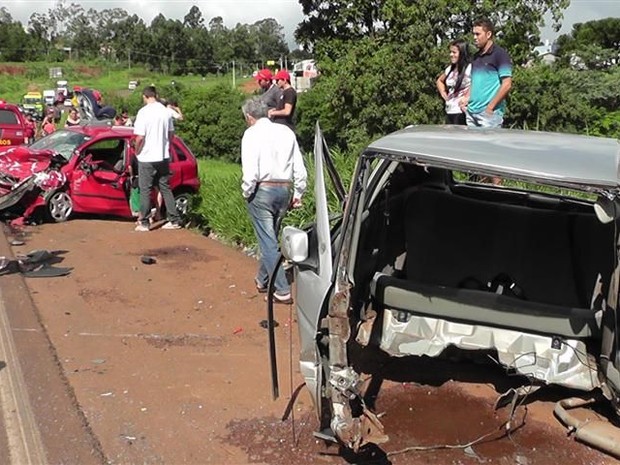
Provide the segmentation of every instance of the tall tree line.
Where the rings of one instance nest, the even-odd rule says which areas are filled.
[[[29,61],[57,61],[67,59],[102,59],[128,62],[128,67],[132,64],[146,64],[153,70],[179,74],[194,73],[203,74],[220,70],[229,66],[233,60],[240,65],[259,65],[270,60],[278,61],[290,53],[284,38],[283,27],[273,18],[262,19],[252,24],[238,24],[232,28],[227,28],[222,17],[214,17],[207,23],[198,6],[192,6],[182,21],[167,18],[161,14],[154,18],[148,26],[138,15],[131,15],[122,8],[97,10],[93,8],[86,9],[79,4],[59,2],[45,13],[32,13],[26,26],[14,20],[6,7],[0,7],[0,61],[24,62]]]

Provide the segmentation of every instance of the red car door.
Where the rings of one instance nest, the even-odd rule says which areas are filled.
[[[171,167],[172,175],[170,185],[173,192],[181,191],[188,192],[197,192],[200,185],[200,181],[198,177],[198,172],[196,159],[188,147],[184,144],[180,138],[174,137],[170,143],[171,163]]]
[[[123,138],[110,138],[96,141],[83,149],[73,161],[69,175],[69,193],[73,202],[74,212],[131,217],[128,197],[127,184],[128,173],[127,168],[130,153],[127,141]]]

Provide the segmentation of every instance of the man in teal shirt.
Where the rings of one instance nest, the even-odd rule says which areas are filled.
[[[478,49],[472,63],[470,95],[468,101],[463,103],[466,108],[466,118],[468,126],[492,128],[501,127],[506,104],[505,99],[509,92],[512,85],[512,62],[507,52],[493,42],[494,28],[492,23],[486,19],[475,20],[473,29],[474,43]]]

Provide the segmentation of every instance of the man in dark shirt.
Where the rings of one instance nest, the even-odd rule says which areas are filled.
[[[262,90],[261,100],[266,103],[268,109],[275,109],[278,105],[281,94],[281,90],[273,81],[273,76],[270,70],[265,68],[257,72],[255,78]]]
[[[467,105],[467,126],[490,127],[501,127],[506,104],[505,99],[509,92],[512,85],[512,62],[506,50],[493,43],[494,28],[492,23],[486,19],[480,19],[474,22],[473,32],[475,45],[478,49],[472,64],[470,93],[468,102],[462,104]]]
[[[293,120],[297,97],[297,92],[291,85],[290,74],[286,71],[281,69],[275,76],[276,83],[282,92],[278,105],[275,110],[269,110],[269,117],[275,122],[288,126],[291,130],[295,131],[295,126]]]

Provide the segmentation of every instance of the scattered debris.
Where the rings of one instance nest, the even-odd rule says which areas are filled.
[[[157,261],[156,257],[152,256],[144,255],[140,257],[141,262],[144,264],[148,265],[155,264]]]
[[[19,273],[26,277],[55,277],[68,275],[73,269],[72,267],[56,267],[51,265],[62,261],[64,257],[59,257],[67,251],[57,250],[52,251],[44,250],[34,250],[24,255],[18,255],[16,259],[5,257],[0,257],[0,275],[8,274]]]
[[[13,240],[10,243],[11,246],[20,246],[25,245],[25,242],[21,240],[15,240],[17,239]]]
[[[261,320],[259,323],[260,326],[265,329],[268,329],[269,325],[269,324],[268,320]],[[275,320],[273,320],[273,326],[274,328],[279,326],[279,323]]]

